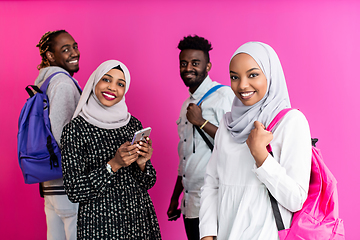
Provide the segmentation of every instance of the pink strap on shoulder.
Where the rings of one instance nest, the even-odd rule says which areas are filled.
[[[286,108],[288,109],[284,109],[279,112],[268,126],[266,129],[266,130],[271,132],[276,125],[289,111],[293,109],[294,108]],[[270,143],[267,147],[268,152],[271,153],[272,151],[272,147],[271,149]]]

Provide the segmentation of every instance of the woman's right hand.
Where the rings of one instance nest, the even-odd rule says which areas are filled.
[[[266,130],[264,125],[258,121],[254,121],[254,129],[252,129],[246,141],[251,153],[253,156],[256,162],[257,167],[260,167],[266,159],[269,153],[268,152],[266,148],[267,145],[272,141],[273,137],[272,133]]]
[[[139,154],[137,153],[138,149],[136,145],[131,145],[130,142],[126,142],[120,146],[117,150],[113,159],[112,159],[108,162],[111,166],[113,172],[115,172],[122,167],[125,167],[130,165],[139,158]]]

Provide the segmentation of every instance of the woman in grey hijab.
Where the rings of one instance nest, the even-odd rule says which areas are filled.
[[[284,75],[278,56],[269,45],[259,42],[248,42],[236,50],[231,59],[229,68],[230,72],[231,87],[236,96],[234,100],[231,112],[226,113],[220,125],[215,138],[214,150],[208,164],[205,179],[205,184],[202,189],[200,215],[200,234],[203,239],[213,239],[216,235],[218,240],[259,239],[278,239],[277,227],[273,215],[268,193],[268,189],[278,202],[281,214],[286,228],[290,227],[292,213],[300,210],[307,197],[311,165],[311,140],[309,126],[305,116],[298,110],[289,111],[272,133],[264,130],[281,110],[291,107]],[[269,154],[266,147],[271,141],[273,156]]]
[[[152,202],[147,191],[156,183],[156,172],[150,161],[153,152],[151,139],[147,137],[147,142],[140,142],[136,144],[130,144],[134,133],[142,128],[141,122],[129,113],[125,101],[125,95],[130,85],[130,75],[126,66],[121,62],[114,60],[110,60],[101,64],[91,75],[85,87],[71,122],[64,128],[61,141],[62,147],[62,163],[65,189],[71,201],[79,203],[79,207],[77,227],[77,239],[161,239],[158,222]]]

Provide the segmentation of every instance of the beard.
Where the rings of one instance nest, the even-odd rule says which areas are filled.
[[[200,85],[206,77],[207,75],[206,68],[204,68],[201,72],[195,71],[197,70],[189,71],[185,71],[180,74],[183,81],[185,85],[186,86],[190,88],[196,87]],[[190,77],[186,77],[187,73],[188,75],[190,73],[194,76]]]

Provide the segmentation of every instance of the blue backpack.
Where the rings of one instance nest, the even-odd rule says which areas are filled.
[[[47,88],[50,81],[54,76],[60,73],[66,74],[73,80],[79,91],[81,94],[81,90],[74,79],[68,74],[64,72],[55,72],[47,78],[40,88],[31,84],[25,88],[30,97],[22,108],[18,123],[18,133],[17,137],[18,157],[19,164],[23,174],[24,179],[26,184],[38,183],[50,180],[57,179],[62,177],[61,158],[61,151],[51,131],[51,126],[49,116],[49,102],[46,93]],[[35,93],[29,88],[32,87]]]

